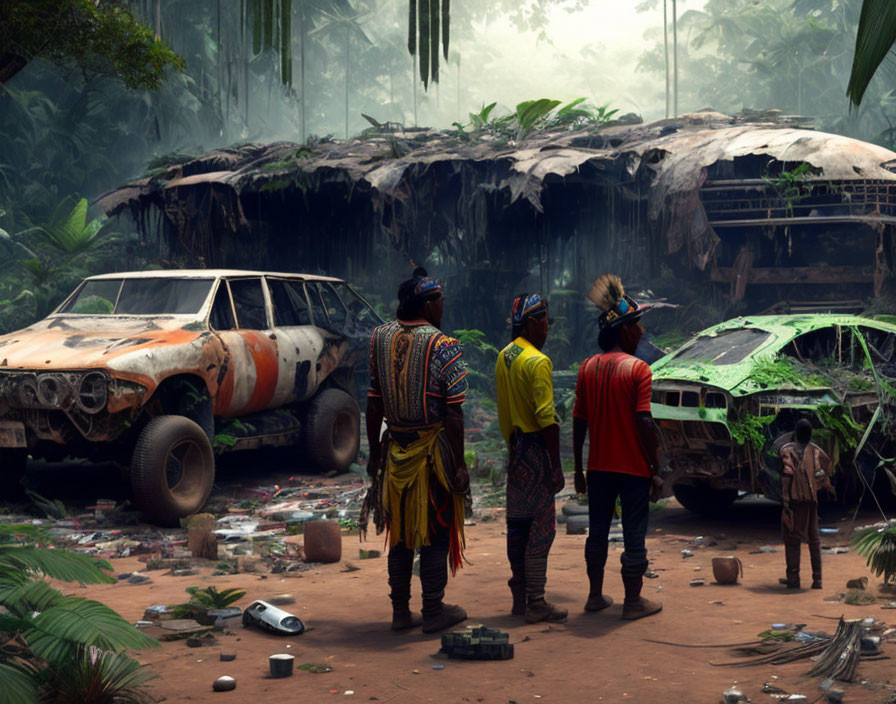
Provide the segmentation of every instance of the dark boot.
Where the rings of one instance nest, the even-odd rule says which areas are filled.
[[[810,543],[809,546],[810,557],[812,573],[812,589],[822,589],[822,571],[820,542]]]
[[[599,611],[608,607],[613,604],[613,599],[602,594],[602,590],[604,577],[604,568],[592,565],[588,565],[587,570],[590,586],[589,596],[584,607],[585,611]]]
[[[448,554],[448,546],[425,546],[421,551],[420,574],[422,590],[422,610],[423,620],[422,629],[424,633],[433,633],[450,627],[466,619],[466,612],[459,606],[447,605],[443,603],[444,591],[447,584],[448,572],[447,560]]]
[[[546,601],[543,597],[533,602],[528,603],[525,610],[525,619],[527,623],[534,623],[542,621],[551,622],[565,621],[569,612],[565,609],[561,609]]]
[[[514,575],[508,582],[512,595],[513,602],[511,614],[517,616],[525,614],[526,608],[526,597],[525,578],[516,576],[515,570]]]
[[[525,559],[526,546],[531,524],[531,520],[515,519],[507,519],[507,554],[512,576],[508,582],[513,598],[512,615],[524,615],[526,606],[526,582]]]
[[[798,542],[785,542],[786,577],[779,580],[779,583],[784,585],[789,589],[800,589],[800,560],[801,544]]]
[[[625,591],[625,598],[622,613],[622,619],[627,620],[633,620],[638,619],[658,613],[662,610],[662,603],[649,600],[640,596],[643,584],[643,576],[636,577],[623,575],[623,580]]]
[[[409,608],[414,552],[402,544],[398,544],[389,551],[388,561],[389,583],[391,590],[390,597],[393,607],[392,630],[402,630],[419,625],[422,621],[418,618],[413,617]]]

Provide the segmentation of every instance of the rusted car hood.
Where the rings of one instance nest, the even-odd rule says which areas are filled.
[[[139,350],[191,342],[204,332],[202,324],[182,316],[155,317],[95,316],[52,316],[27,328],[0,337],[0,370],[11,369],[66,370],[105,368],[116,357]]]

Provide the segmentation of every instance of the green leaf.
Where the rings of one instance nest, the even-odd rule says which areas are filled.
[[[6,663],[0,662],[0,681],[2,685],[0,689],[0,704],[31,704],[37,702],[38,692],[36,681],[29,672],[19,667]]]
[[[857,29],[855,49],[851,73],[847,89],[847,95],[854,106],[859,106],[867,88],[879,67],[896,42],[896,4],[891,0],[864,0]]]
[[[60,662],[70,655],[72,647],[78,644],[93,645],[103,650],[140,649],[159,646],[158,642],[142,633],[110,608],[98,602],[76,597],[65,597],[62,601],[35,617],[30,628],[23,634],[35,655],[49,662]]]
[[[25,617],[34,612],[41,612],[61,602],[65,597],[48,583],[41,580],[28,581],[21,583],[3,580],[0,584],[0,604],[7,608],[12,614]]]
[[[0,546],[0,575],[9,571],[22,570],[66,581],[87,584],[114,583],[116,581],[102,570],[111,570],[111,565],[105,560],[96,560],[90,556],[78,554],[59,549],[51,549],[26,546]]]
[[[156,676],[146,667],[123,653],[105,652],[94,652],[81,648],[74,659],[51,668],[51,687],[58,702],[114,702],[124,704],[149,704],[156,701],[145,692],[140,691],[141,686]]]

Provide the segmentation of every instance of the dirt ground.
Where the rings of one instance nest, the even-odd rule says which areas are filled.
[[[721,701],[721,691],[738,682],[753,702],[776,701],[761,690],[765,681],[814,701],[822,695],[817,678],[806,678],[809,661],[781,666],[714,666],[740,657],[724,647],[688,648],[652,643],[646,638],[685,644],[733,644],[751,641],[774,622],[805,623],[808,631],[835,631],[837,617],[875,617],[896,625],[896,611],[824,601],[825,597],[844,590],[847,579],[869,574],[862,559],[853,553],[824,556],[824,590],[787,592],[776,583],[783,572],[783,547],[779,539],[777,507],[759,499],[738,501],[723,519],[698,518],[673,502],[652,514],[648,545],[651,567],[660,576],[645,580],[645,596],[663,600],[662,614],[635,622],[620,621],[622,588],[618,570],[619,547],[611,551],[605,589],[617,602],[606,611],[588,615],[582,609],[587,592],[583,553],[585,536],[568,535],[560,524],[549,562],[548,598],[570,610],[568,622],[559,625],[529,624],[511,615],[501,509],[486,509],[467,530],[467,564],[449,584],[446,601],[466,607],[470,624],[482,623],[509,631],[516,650],[514,659],[500,662],[472,662],[435,658],[441,637],[414,632],[391,633],[385,558],[360,560],[358,549],[383,549],[382,539],[374,536],[362,544],[356,535],[343,537],[343,561],[293,576],[254,574],[211,576],[212,567],[204,567],[200,576],[174,577],[151,571],[152,583],[67,589],[104,602],[132,621],[141,618],[146,605],[183,602],[190,585],[246,588],[247,594],[238,606],[285,591],[295,596],[296,604],[288,607],[304,620],[309,630],[299,637],[278,637],[235,625],[218,647],[188,648],[184,642],[172,642],[137,655],[159,674],[151,693],[168,702],[214,701],[321,702],[349,696],[356,700],[409,704],[413,702],[620,702],[711,703]],[[889,702],[896,692],[896,670],[891,659],[861,663],[858,683],[844,685],[846,703]],[[297,670],[290,679],[269,679],[267,656],[283,652],[295,655],[297,665],[313,663],[331,666],[333,672],[318,674]],[[741,585],[722,586],[712,583],[711,558],[732,553],[742,558],[745,572]],[[212,694],[212,680],[225,673],[238,679],[235,692]],[[852,524],[841,520],[838,535],[823,536],[823,545],[847,545]],[[135,558],[114,559],[115,572],[138,570],[144,566]],[[221,649],[238,654],[234,662],[220,662]],[[419,582],[415,579],[413,608],[419,608]],[[808,582],[808,556],[803,548],[804,581]],[[777,547],[776,553],[759,553],[761,544]],[[706,579],[706,586],[688,586],[698,576]],[[681,557],[686,546],[695,552],[692,558]],[[345,572],[346,560],[359,569]],[[703,547],[692,541],[702,535]]]

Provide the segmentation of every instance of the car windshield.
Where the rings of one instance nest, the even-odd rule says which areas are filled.
[[[771,337],[770,333],[755,329],[746,328],[719,332],[713,336],[708,335],[700,336],[691,344],[687,346],[674,355],[673,359],[677,361],[694,361],[707,362],[716,365],[726,365],[735,364],[743,360]]]
[[[87,315],[188,315],[198,313],[207,300],[214,278],[187,278],[155,277],[148,278],[88,280],[78,292],[59,312],[63,313]]]

